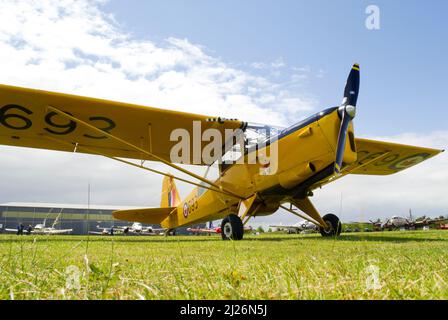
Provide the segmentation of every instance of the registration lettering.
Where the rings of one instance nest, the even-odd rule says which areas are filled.
[[[32,128],[34,122],[29,118],[34,113],[25,107],[14,104],[9,104],[0,108],[0,125],[10,129],[23,131]],[[62,136],[63,135],[67,135],[79,130],[76,122],[72,120],[67,119],[53,111],[51,111],[45,114],[43,121],[45,125],[44,130],[50,134]],[[91,124],[96,126],[99,129],[110,134],[111,132],[116,126],[115,121],[103,116],[93,116],[88,119]],[[90,139],[105,139],[108,137],[104,135],[93,135],[85,133],[83,136]],[[66,113],[73,116],[70,112],[64,111]]]

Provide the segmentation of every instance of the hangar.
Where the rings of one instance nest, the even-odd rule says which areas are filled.
[[[128,222],[113,219],[112,212],[118,210],[132,209],[135,207],[125,206],[90,205],[45,203],[31,203],[12,202],[0,204],[0,233],[6,228],[16,228],[21,223],[34,226],[45,222],[45,226],[52,226],[57,219],[57,222],[54,227],[58,229],[74,229],[71,234],[80,235],[84,235],[96,230],[98,225],[102,227],[123,226],[129,225]],[[144,225],[159,228],[159,225]]]

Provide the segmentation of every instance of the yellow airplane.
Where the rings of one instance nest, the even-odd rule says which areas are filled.
[[[248,123],[234,119],[226,119],[57,93],[0,85],[0,144],[72,152],[79,152],[100,155],[165,176],[163,181],[161,207],[119,211],[112,213],[116,219],[151,224],[159,224],[167,230],[222,218],[222,239],[243,239],[244,227],[251,217],[269,215],[282,208],[317,225],[322,236],[338,236],[341,231],[341,224],[338,217],[332,214],[321,216],[310,200],[314,190],[349,174],[376,175],[386,175],[395,173],[415,165],[443,151],[434,149],[356,138],[352,121],[355,117],[359,86],[359,64],[354,64],[348,77],[341,106],[326,109],[285,129]],[[213,181],[187,170],[178,164],[192,164],[209,167],[213,162],[219,163],[219,177]],[[194,179],[193,180],[153,169],[145,165],[146,160],[160,162]],[[196,187],[184,201],[180,199],[174,180],[192,184]],[[212,140],[219,143],[219,152],[210,146]],[[184,133],[193,139],[181,139]],[[220,140],[217,134],[226,139]]]

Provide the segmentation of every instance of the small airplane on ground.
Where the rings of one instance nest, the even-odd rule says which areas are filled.
[[[369,221],[369,222],[372,226],[372,230],[375,231],[381,231],[382,229],[381,230],[383,223],[379,218],[378,219],[374,221],[370,220]]]
[[[30,225],[26,228],[22,223],[15,229],[5,229],[6,232],[13,232],[18,235],[27,234],[50,235],[65,234],[69,233],[73,231],[73,229],[56,229],[55,226],[59,223],[60,219],[63,210],[62,208],[56,217],[51,227],[46,227],[46,223],[48,215],[50,214],[52,210],[48,212],[42,224],[36,224],[34,228]]]
[[[130,226],[103,227],[97,226],[97,230],[98,229],[102,231],[89,231],[90,234],[107,235],[123,234],[124,235],[155,235],[164,234],[165,229],[161,228],[145,227],[139,222],[135,222]]]
[[[369,221],[373,226],[373,230],[390,230],[388,231],[399,229],[414,229],[427,226],[434,225],[445,220],[437,218],[436,219],[424,217],[424,218],[415,220],[411,217],[407,218],[402,216],[393,216],[382,222],[379,218],[375,221]]]
[[[0,144],[72,152],[79,152],[100,155],[165,177],[162,184],[162,199],[160,208],[146,208],[113,212],[115,219],[151,224],[159,224],[168,230],[220,219],[223,239],[242,240],[244,233],[244,227],[252,217],[274,214],[280,208],[317,225],[321,234],[326,237],[338,236],[341,231],[341,222],[335,214],[321,215],[310,201],[314,191],[349,174],[368,175],[389,175],[405,170],[442,152],[441,150],[385,142],[355,137],[353,122],[356,114],[360,79],[359,65],[354,63],[348,76],[341,104],[319,112],[286,128],[281,128],[236,120],[188,113],[30,89],[0,85]],[[178,164],[188,164],[209,167],[215,163],[219,166],[219,178],[211,180],[186,169]],[[195,181],[145,166],[145,161],[157,161],[190,177]],[[196,186],[182,202],[174,183],[174,179]],[[300,210],[303,214],[288,208],[288,203]]]
[[[143,227],[142,223],[136,222],[134,222],[131,226],[121,227],[115,227],[117,228],[121,230],[122,230],[123,234],[149,235],[155,235],[164,234],[164,233],[166,229],[162,228],[155,228],[150,226],[146,227]]]
[[[123,233],[121,229],[116,229],[116,227],[100,227],[98,224],[96,228],[101,231],[91,231],[87,232],[90,234],[97,235],[112,235],[121,234]]]
[[[73,229],[57,229],[52,226],[53,227],[45,227],[45,221],[41,224],[36,224],[34,227],[30,226],[26,227],[21,224],[16,229],[6,228],[5,231],[8,232],[13,232],[19,235],[24,234],[50,235],[65,234],[69,233],[73,231]]]
[[[319,229],[316,225],[307,220],[303,220],[303,221],[297,223],[293,225],[270,225],[269,227],[273,228],[277,228],[277,230],[284,230],[289,234],[295,233],[299,233],[305,231],[318,231]]]
[[[392,216],[383,223],[381,224],[381,228],[382,230],[386,229],[391,230],[396,229],[400,229],[405,228],[410,226],[412,222],[407,219],[407,218],[399,216]]]

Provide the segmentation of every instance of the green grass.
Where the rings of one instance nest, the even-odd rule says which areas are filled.
[[[386,232],[346,234],[337,239],[325,239],[317,235],[296,235],[266,234],[259,236],[248,236],[245,240],[237,242],[223,241],[218,236],[160,237],[29,236],[0,235],[0,299],[448,299],[448,231],[427,231]],[[80,277],[79,286],[67,286],[67,267],[79,269]],[[376,288],[367,285],[373,283],[371,270],[378,268],[378,279]]]

